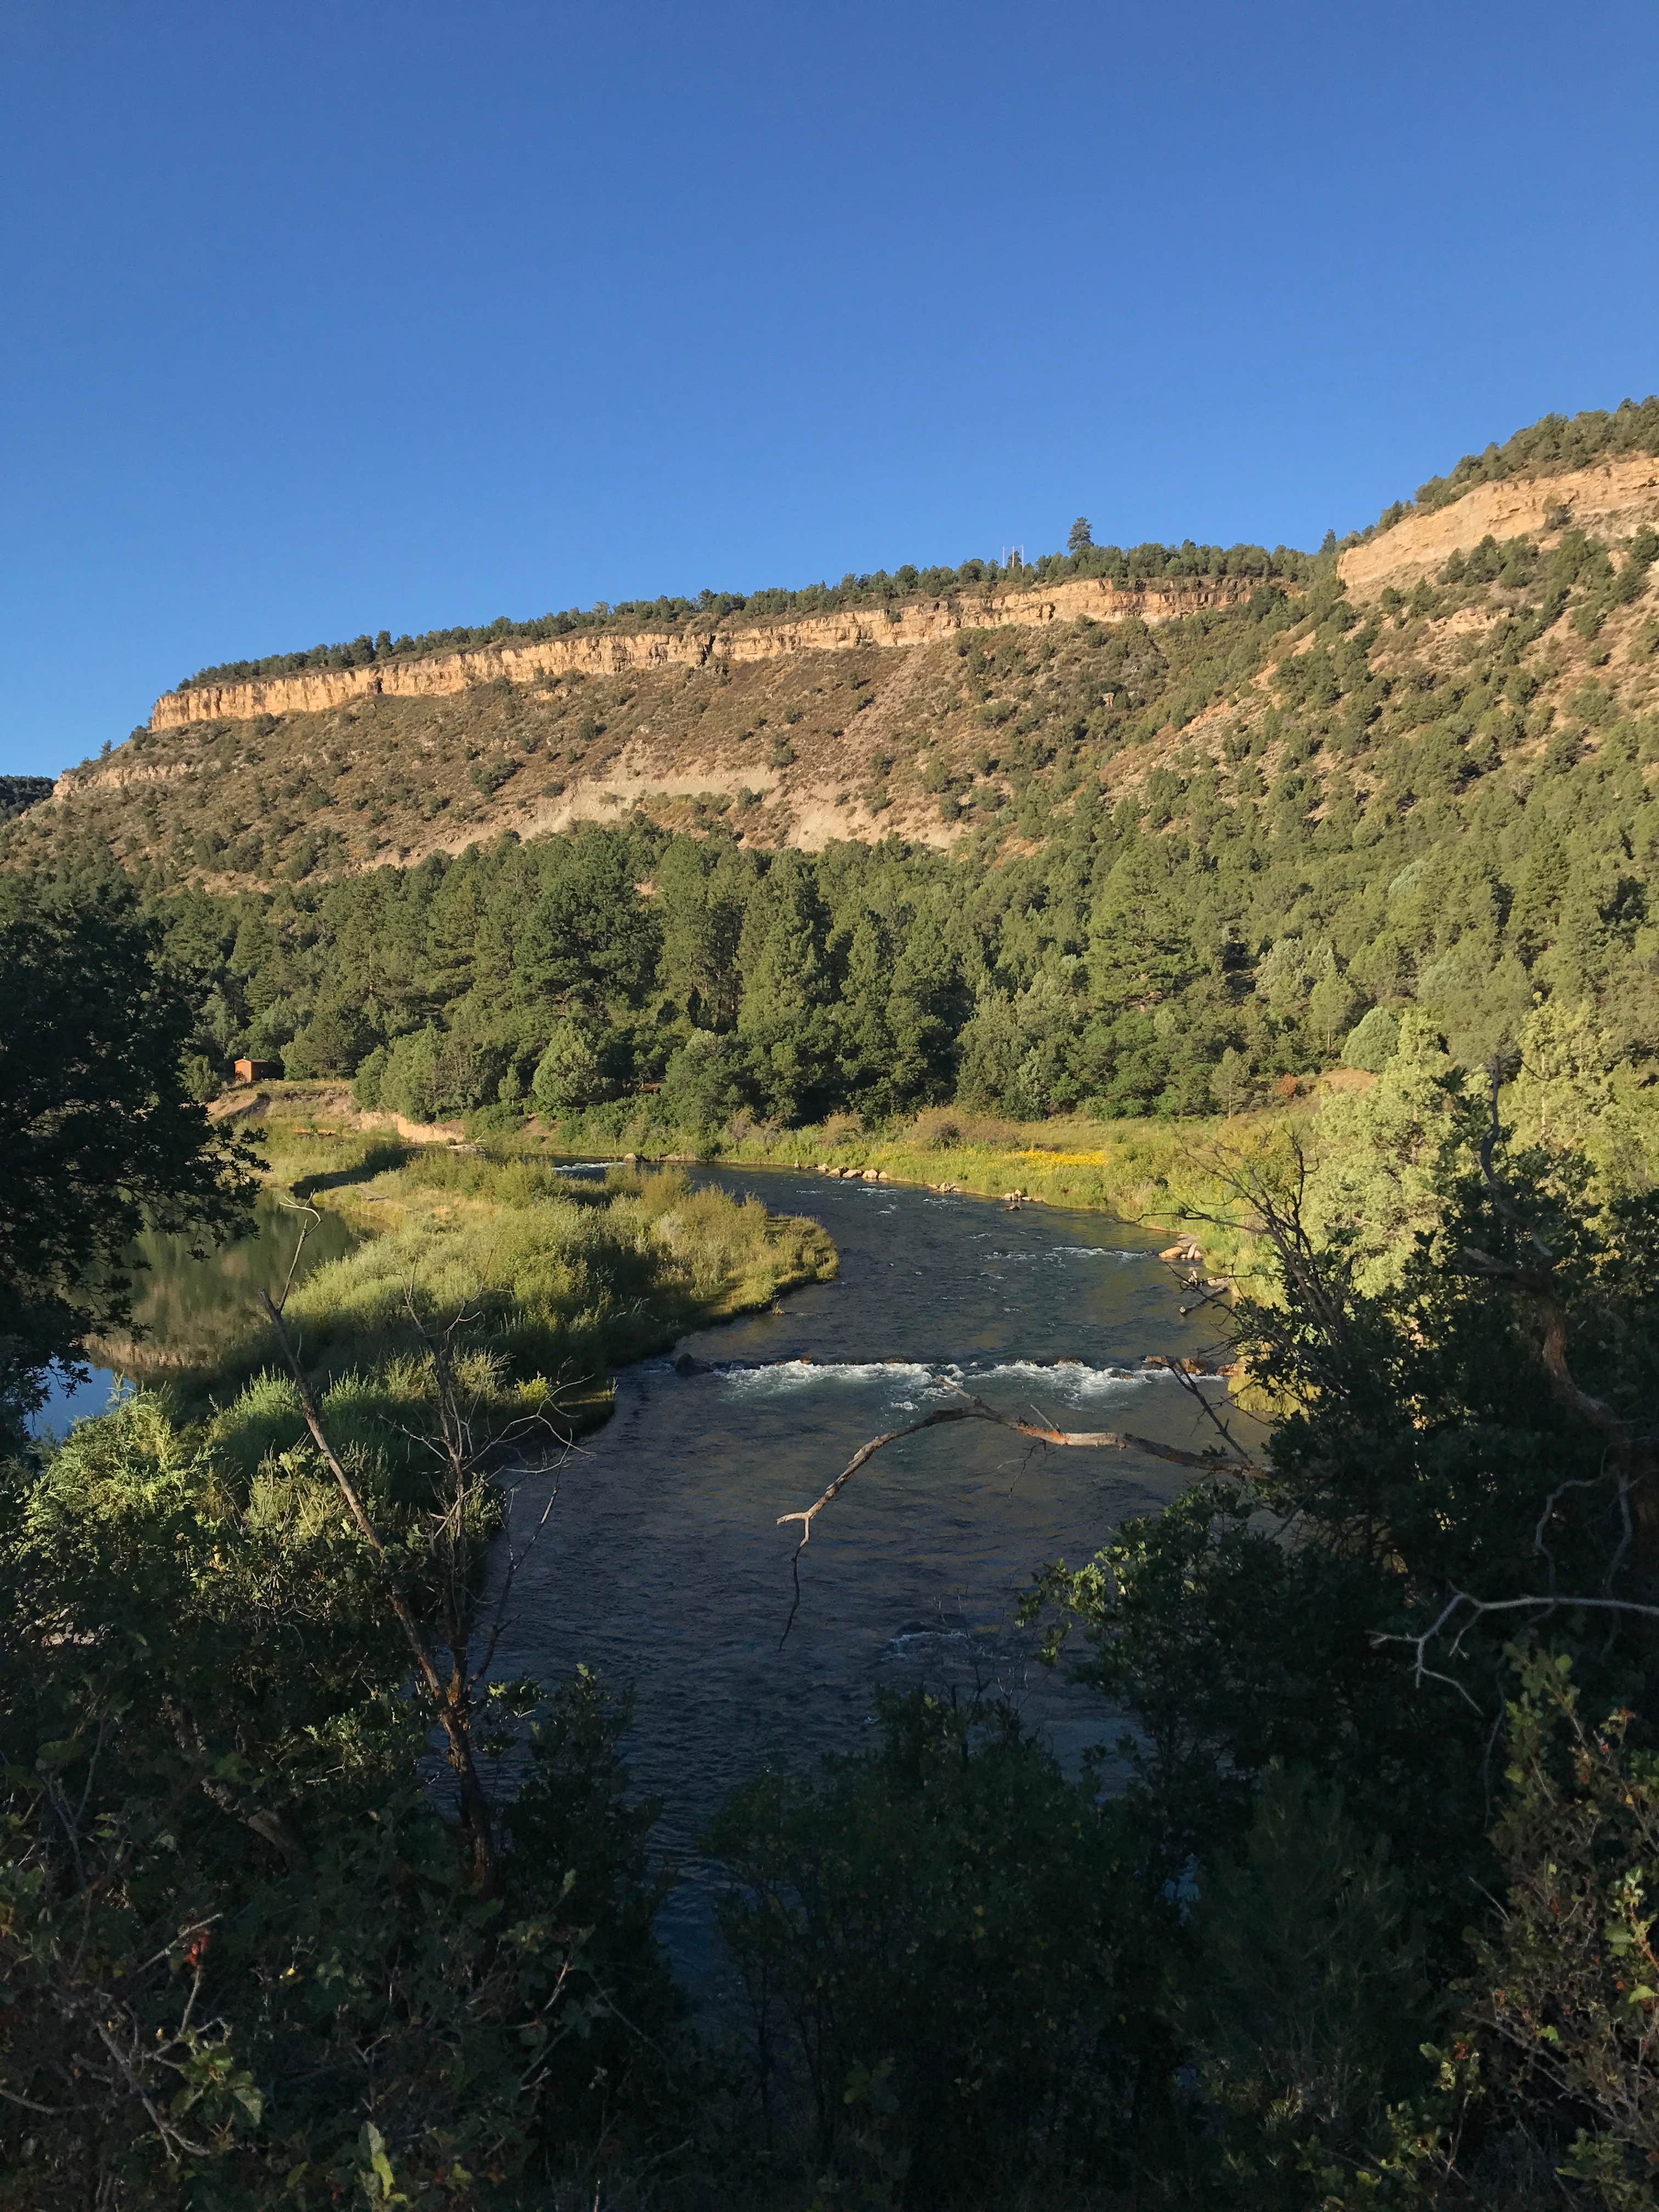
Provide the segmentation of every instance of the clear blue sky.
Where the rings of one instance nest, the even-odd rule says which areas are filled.
[[[1659,388],[1659,9],[1641,4],[1281,5],[906,4],[906,0],[591,5],[18,0],[0,29],[4,362],[0,394],[0,769],[56,772],[144,718],[156,693],[198,665],[391,628],[394,632],[709,586],[733,589],[1060,543],[1079,511],[1103,538],[1318,542],[1523,422]]]

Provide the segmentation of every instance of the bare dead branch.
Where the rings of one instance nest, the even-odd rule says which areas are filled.
[[[1607,1437],[1622,1460],[1630,1465],[1638,1449],[1632,1425],[1620,1418],[1604,1401],[1583,1389],[1571,1373],[1566,1354],[1567,1323],[1555,1282],[1553,1257],[1545,1265],[1530,1268],[1499,1259],[1476,1246],[1462,1246],[1457,1259],[1466,1272],[1518,1289],[1531,1299],[1542,1326],[1539,1355],[1559,1398]]]
[[[1427,1665],[1428,1647],[1456,1625],[1447,1649],[1448,1656],[1457,1656],[1467,1636],[1484,1618],[1528,1610],[1540,1620],[1559,1611],[1593,1610],[1659,1620],[1659,1606],[1603,1595],[1531,1594],[1498,1600],[1481,1600],[1467,1592],[1455,1589],[1433,1622],[1419,1634],[1373,1632],[1370,1639],[1374,1647],[1396,1644],[1406,1645],[1414,1653],[1413,1678],[1419,1684],[1429,1680],[1448,1682],[1477,1712],[1481,1709],[1462,1683]]]
[[[1117,1450],[1140,1450],[1163,1462],[1214,1474],[1231,1475],[1250,1480],[1263,1479],[1267,1470],[1244,1458],[1194,1453],[1129,1432],[1066,1431],[1002,1413],[966,1390],[951,1376],[934,1376],[933,1385],[957,1393],[967,1403],[940,1407],[911,1423],[880,1435],[864,1444],[814,1503],[806,1509],[777,1516],[776,1526],[800,1523],[801,1535],[791,1559],[795,1595],[780,1644],[787,1640],[799,1606],[799,1559],[810,1539],[813,1522],[869,1460],[889,1445],[935,1426],[967,1420],[982,1420],[1034,1440],[1037,1445]]]
[[[539,1540],[559,1496],[559,1484],[555,1480],[536,1524],[525,1543],[515,1550],[508,1538],[504,1544],[505,1561],[501,1583],[485,1640],[483,1651],[471,1677],[471,1689],[477,1690],[491,1674],[499,1643],[507,1624],[507,1608],[517,1576]]]
[[[1129,1432],[1112,1431],[1087,1431],[1062,1430],[1042,1423],[1027,1421],[994,1408],[947,1376],[934,1376],[935,1386],[957,1391],[969,1401],[963,1406],[941,1407],[912,1423],[878,1436],[863,1445],[815,1503],[806,1510],[779,1515],[776,1525],[801,1522],[803,1545],[809,1540],[811,1522],[874,1454],[891,1443],[933,1426],[963,1420],[984,1420],[1050,1446],[1141,1451],[1166,1462],[1206,1472],[1234,1474],[1250,1480],[1261,1480],[1267,1471],[1243,1457],[1224,1458],[1214,1453],[1196,1454]]]
[[[41,2103],[8,2088],[0,2083],[0,2098],[29,2111],[44,2116],[58,2117],[67,2115],[73,2108],[68,2106],[52,2106]]]
[[[130,2092],[142,2105],[164,2148],[169,2160],[176,2162],[181,2150],[195,2157],[207,2156],[210,2147],[186,2136],[164,2117],[126,2056],[121,2051],[103,2021],[95,2021],[93,2027],[127,2083]]]
[[[282,1296],[276,1303],[278,1312],[285,1308],[306,1241],[311,1229],[321,1221],[320,1211],[302,1200],[283,1200],[284,1210],[304,1213],[309,1217],[301,1231],[284,1282]]]
[[[1200,1387],[1200,1378],[1178,1365],[1171,1364],[1168,1369],[1193,1404],[1215,1428],[1227,1449],[1229,1455],[1242,1461],[1245,1456],[1225,1419]]]

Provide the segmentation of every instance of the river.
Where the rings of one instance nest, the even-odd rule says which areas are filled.
[[[701,1333],[678,1347],[713,1370],[680,1375],[672,1357],[642,1362],[618,1376],[615,1417],[569,1455],[545,1528],[516,1577],[495,1671],[555,1681],[583,1662],[637,1699],[628,1754],[637,1788],[664,1801],[658,1839],[683,1872],[662,1929],[684,1974],[705,1988],[715,1964],[711,1879],[698,1839],[725,1792],[771,1761],[798,1767],[865,1741],[881,1686],[994,1687],[1017,1700],[1069,1763],[1116,1728],[1095,1698],[1035,1662],[1035,1636],[1014,1625],[1017,1599],[1042,1562],[1086,1559],[1125,1516],[1160,1509],[1191,1477],[1145,1454],[1040,1449],[979,1423],[947,1425],[897,1443],[877,1456],[819,1518],[800,1565],[801,1601],[788,1637],[794,1535],[776,1516],[809,1505],[864,1441],[947,1401],[935,1376],[954,1375],[1000,1408],[1066,1426],[1119,1427],[1197,1449],[1214,1436],[1177,1381],[1140,1364],[1148,1352],[1196,1353],[1215,1331],[1181,1314],[1177,1277],[1155,1258],[1156,1237],[1097,1213],[1037,1205],[1012,1212],[988,1200],[777,1171],[697,1169],[694,1177],[822,1221],[841,1254],[837,1278],[789,1296],[781,1309]],[[295,1220],[268,1196],[253,1236],[201,1263],[180,1240],[149,1239],[138,1315],[150,1324],[149,1372],[207,1346],[221,1316],[246,1313],[253,1287],[281,1282],[292,1256]],[[510,1530],[520,1543],[546,1504],[547,1482],[532,1478],[515,1494]],[[102,1407],[113,1378],[100,1370],[78,1400],[45,1409],[42,1427]],[[346,1224],[330,1214],[307,1242],[312,1265],[349,1245]]]
[[[670,1358],[643,1362],[619,1375],[615,1418],[571,1456],[543,1534],[518,1573],[497,1671],[553,1680],[583,1661],[637,1698],[629,1759],[637,1786],[664,1801],[659,1837],[685,1876],[663,1929],[682,1970],[700,1983],[714,1962],[709,1883],[697,1840],[724,1792],[770,1761],[797,1767],[865,1740],[881,1686],[991,1684],[1016,1698],[1069,1761],[1116,1727],[1095,1698],[1036,1663],[1034,1636],[1012,1620],[1018,1595],[1041,1563],[1087,1559],[1125,1516],[1160,1509],[1191,1477],[1144,1454],[1038,1449],[985,1424],[945,1425],[888,1447],[819,1518],[800,1564],[801,1605],[787,1638],[793,1534],[776,1517],[810,1504],[863,1442],[945,1401],[932,1377],[947,1370],[1000,1408],[1068,1426],[1119,1426],[1196,1450],[1215,1436],[1174,1377],[1136,1370],[1147,1352],[1195,1353],[1216,1332],[1182,1316],[1176,1276],[1155,1259],[1157,1238],[1100,1214],[1039,1205],[1011,1212],[988,1200],[774,1171],[698,1170],[698,1177],[823,1222],[842,1255],[837,1279],[792,1295],[782,1309],[690,1337],[681,1349],[726,1370],[682,1376]],[[532,1480],[516,1497],[513,1529],[520,1540],[542,1514],[546,1486]]]

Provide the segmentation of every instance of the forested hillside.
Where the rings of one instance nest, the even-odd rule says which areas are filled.
[[[49,798],[53,791],[52,779],[45,776],[0,775],[0,823]]]
[[[1515,439],[1425,492],[1355,550],[1242,583],[1232,601],[1165,622],[1073,620],[960,633],[915,648],[858,647],[530,685],[500,681],[443,698],[367,697],[335,712],[142,732],[3,832],[9,863],[70,878],[124,869],[163,914],[203,992],[198,1079],[210,1085],[238,1052],[282,1057],[291,1074],[356,1077],[362,1096],[418,1115],[531,1108],[714,1128],[738,1110],[787,1123],[848,1108],[880,1117],[944,1098],[1030,1118],[1080,1105],[1106,1115],[1231,1110],[1277,1081],[1342,1060],[1374,1071],[1413,1008],[1472,1066],[1524,1044],[1644,1085],[1659,1050],[1659,930],[1647,891],[1659,830],[1659,537],[1645,404]],[[1500,482],[1540,526],[1511,539],[1455,539]]]

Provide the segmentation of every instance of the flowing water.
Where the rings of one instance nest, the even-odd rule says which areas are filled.
[[[636,1693],[629,1759],[636,1786],[664,1801],[658,1836],[684,1875],[663,1930],[684,1972],[702,1982],[714,1960],[710,1886],[698,1838],[725,1792],[770,1762],[798,1768],[864,1740],[882,1686],[985,1684],[1014,1696],[1066,1759],[1117,1729],[1095,1698],[1035,1662],[1036,1636],[1013,1620],[1018,1595],[1042,1562],[1086,1559],[1124,1517],[1161,1508],[1191,1476],[1143,1453],[1043,1449],[980,1422],[945,1425],[887,1447],[819,1517],[800,1564],[801,1603],[788,1635],[794,1535],[776,1516],[810,1505],[862,1443],[950,1400],[937,1377],[955,1376],[998,1408],[1066,1427],[1121,1427],[1196,1450],[1216,1437],[1177,1380],[1139,1365],[1148,1352],[1197,1353],[1205,1339],[1150,1237],[1102,1215],[1042,1206],[1008,1212],[990,1201],[772,1171],[700,1170],[698,1177],[823,1222],[842,1255],[838,1278],[790,1296],[781,1310],[705,1332],[680,1346],[713,1370],[682,1375],[671,1358],[643,1362],[619,1376],[615,1417],[569,1460],[543,1532],[518,1573],[496,1671],[554,1680],[580,1662]],[[521,1542],[542,1513],[547,1486],[532,1480],[516,1496],[513,1530]]]
[[[569,1457],[547,1522],[514,1585],[495,1671],[556,1681],[581,1662],[636,1695],[629,1753],[635,1787],[664,1801],[658,1838],[684,1875],[662,1929],[684,1974],[705,1989],[716,1972],[711,1876],[698,1841],[726,1791],[771,1763],[798,1768],[864,1741],[882,1686],[989,1687],[1014,1698],[1069,1762],[1116,1729],[1097,1699],[1036,1662],[1036,1636],[1013,1620],[1018,1595],[1043,1562],[1086,1559],[1124,1517],[1161,1508],[1191,1477],[1142,1453],[1042,1449],[980,1422],[945,1425],[893,1444],[875,1457],[820,1516],[799,1564],[800,1603],[790,1626],[795,1535],[776,1516],[809,1506],[861,1443],[949,1401],[948,1376],[1001,1409],[1065,1427],[1122,1428],[1195,1449],[1214,1435],[1177,1380],[1143,1366],[1146,1353],[1198,1353],[1209,1332],[1181,1314],[1177,1278],[1155,1259],[1156,1237],[1098,1214],[1040,1206],[1008,1212],[992,1201],[775,1171],[696,1170],[696,1180],[759,1195],[774,1211],[816,1216],[841,1254],[837,1279],[791,1295],[779,1310],[704,1332],[676,1348],[702,1371],[678,1372],[674,1357],[643,1362],[618,1376],[615,1417]],[[147,1379],[210,1361],[243,1327],[257,1288],[279,1286],[294,1256],[296,1220],[267,1194],[252,1236],[201,1261],[181,1238],[148,1237],[136,1314],[153,1332],[117,1363]],[[105,1368],[82,1392],[43,1409],[40,1428],[102,1409],[115,1376]],[[520,1544],[542,1515],[549,1484],[530,1478],[514,1496],[512,1536]],[[306,1243],[308,1266],[349,1249],[352,1232],[326,1212]]]

